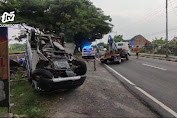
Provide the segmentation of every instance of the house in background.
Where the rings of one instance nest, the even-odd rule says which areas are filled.
[[[174,42],[177,41],[177,37],[175,37],[170,41]]]
[[[149,41],[141,35],[138,35],[134,37],[130,40],[129,41],[129,42],[132,47],[132,48],[136,48],[136,46],[139,46],[141,48],[146,47],[144,46],[148,45],[152,43]]]
[[[140,47],[138,48],[143,48],[147,51],[150,51],[152,48],[153,47],[151,42],[149,41],[141,35],[137,35],[135,36],[131,39],[129,40],[125,40],[122,42],[129,42],[130,47],[133,52],[137,45],[138,46]]]

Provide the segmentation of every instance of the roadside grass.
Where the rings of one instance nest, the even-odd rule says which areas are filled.
[[[153,54],[155,55],[152,54],[140,53],[140,55],[138,56],[142,57],[151,58],[163,60],[166,60],[166,55],[158,54]],[[169,55],[168,60],[172,60],[177,61],[177,56]],[[135,55],[135,53],[132,53],[132,55]]]
[[[5,114],[7,114],[8,109],[6,108],[0,108],[0,117]]]
[[[18,53],[24,53],[26,51],[17,51],[9,50],[9,54]]]
[[[16,81],[11,82],[11,95],[12,95],[11,99],[11,103],[14,103],[14,106],[12,108],[12,113],[15,114],[20,115],[24,115],[28,117],[44,117],[47,110],[47,107],[45,102],[46,102],[50,99],[47,97],[43,96],[36,92],[34,90],[29,82],[24,80],[25,78],[24,79],[25,73],[21,70],[23,69],[18,69],[18,71],[13,75],[12,75],[11,79]]]

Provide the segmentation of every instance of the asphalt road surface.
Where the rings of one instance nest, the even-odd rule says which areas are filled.
[[[134,84],[142,89],[148,93],[162,103],[168,107],[175,112],[177,112],[177,64],[176,62],[172,62],[147,58],[140,57],[140,59],[136,59],[135,57],[131,57],[129,61],[124,61],[120,64],[109,64],[107,65],[116,71],[124,77],[134,83]]]
[[[48,103],[46,104],[49,104],[49,113],[47,117],[138,117],[142,118],[147,117],[147,118],[158,117],[158,115],[150,110],[150,109],[143,104],[133,95],[110,73],[105,69],[103,65],[97,62],[96,64],[97,70],[98,71],[94,71],[93,62],[88,62],[87,65],[88,69],[87,76],[85,83],[80,87],[77,89],[73,91],[61,93],[58,93],[52,97],[52,100]]]

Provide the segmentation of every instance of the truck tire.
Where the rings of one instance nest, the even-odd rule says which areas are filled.
[[[129,60],[129,56],[130,55],[126,54],[126,60]]]
[[[107,64],[107,60],[100,60],[102,64]]]
[[[52,79],[53,77],[52,73],[44,69],[37,69],[33,72],[32,77],[32,79],[37,79],[35,78],[38,74],[39,75],[43,77],[48,79]],[[40,79],[42,79],[41,77]]]
[[[122,61],[122,60],[121,58],[118,62],[119,65]]]
[[[52,79],[53,77],[52,73],[44,69],[37,69],[33,72],[32,77],[32,87],[35,88],[36,91],[43,92],[47,92],[51,90],[47,88],[49,87],[42,84],[41,83],[41,79]],[[37,82],[36,86],[33,81],[35,81],[35,84]]]
[[[73,71],[78,75],[85,75],[87,71],[87,66],[85,62],[83,61],[81,61],[77,60],[76,62],[75,60],[73,64],[77,66],[77,68]]]

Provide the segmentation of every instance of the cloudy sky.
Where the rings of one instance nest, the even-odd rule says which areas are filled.
[[[17,24],[16,26],[12,28],[13,27],[8,28],[8,35],[9,39],[14,39],[14,38],[19,36],[20,34],[20,29]],[[18,43],[22,44],[26,42],[26,40],[24,40],[21,42],[15,40],[11,40],[9,43],[11,44]]]
[[[112,23],[114,26],[112,35],[114,36],[116,34],[120,34],[124,36],[124,39],[130,39],[136,35],[141,34],[146,38],[149,40],[151,40],[156,37],[160,38],[161,37],[165,37],[165,29],[166,25],[165,16],[165,4],[166,0],[91,0],[95,6],[101,8],[104,12],[106,15],[110,15],[112,19]],[[175,36],[177,36],[177,0],[168,0],[169,2],[169,40],[170,40]],[[106,42],[108,36],[106,36],[102,39]]]
[[[142,35],[150,41],[156,37],[158,38],[163,37],[165,37],[165,29],[166,25],[165,16],[165,4],[166,0],[91,0],[95,6],[101,8],[104,12],[106,15],[110,15],[112,19],[112,23],[114,26],[113,31],[114,32],[110,34],[113,36],[117,34],[119,35],[123,35],[124,39],[130,39],[136,35],[140,34]],[[168,0],[169,4],[169,40],[170,40],[175,36],[177,36],[177,0]],[[12,29],[9,32],[10,37],[20,32],[16,29]],[[108,35],[106,35],[101,41],[107,42]]]

